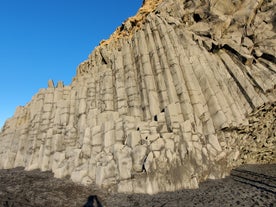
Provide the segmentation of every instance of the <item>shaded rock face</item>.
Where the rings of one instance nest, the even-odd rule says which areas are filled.
[[[59,178],[68,176],[75,182],[87,185],[94,183],[103,188],[108,188],[113,191],[136,193],[156,193],[162,191],[174,191],[178,189],[198,187],[199,182],[208,178],[221,178],[228,174],[233,167],[242,163],[275,162],[275,109],[276,67],[275,50],[275,1],[231,1],[168,0],[160,1],[147,0],[134,18],[130,18],[111,35],[110,39],[101,43],[79,67],[71,85],[65,86],[60,82],[55,86],[50,80],[47,89],[41,89],[25,107],[18,107],[13,117],[6,122],[0,134],[0,167],[5,169],[23,166],[27,170],[40,169],[44,171],[50,170]]]

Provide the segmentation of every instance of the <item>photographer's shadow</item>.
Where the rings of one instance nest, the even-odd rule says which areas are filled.
[[[103,206],[99,200],[97,196],[98,195],[92,195],[90,196],[89,196],[86,203],[83,207],[103,207]]]

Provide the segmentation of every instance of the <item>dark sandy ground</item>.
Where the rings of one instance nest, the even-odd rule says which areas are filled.
[[[158,207],[199,206],[205,207],[208,206],[212,207],[231,206],[260,206],[269,207],[276,206],[276,163],[269,165],[245,165],[232,171],[231,176],[224,179],[216,180],[209,180],[200,184],[200,188],[192,190],[184,190],[173,192],[160,193],[152,196],[150,195],[134,194],[130,195],[124,194],[113,194],[102,191],[94,187],[86,187],[77,185],[66,179],[55,179],[52,173],[48,172],[41,172],[37,170],[28,172],[24,171],[20,168],[9,170],[0,170],[0,207],[54,207],[75,207],[84,206],[87,202],[89,196],[97,195],[102,206],[111,207],[120,207],[135,206],[140,207],[144,206],[149,207]],[[85,205],[88,207],[93,205]]]

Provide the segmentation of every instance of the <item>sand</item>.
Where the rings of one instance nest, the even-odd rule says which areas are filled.
[[[61,206],[65,207],[82,206],[91,206],[94,198],[94,206],[97,206],[94,195],[98,197],[98,207],[100,205],[109,207],[114,206],[122,207],[133,206],[161,207],[194,206],[219,206],[276,206],[276,164],[268,165],[244,165],[232,171],[230,176],[223,179],[215,180],[208,180],[200,184],[199,189],[187,190],[182,190],[175,192],[160,193],[155,195],[133,194],[115,194],[100,190],[94,186],[88,187],[83,186],[72,183],[69,179],[58,179],[54,178],[52,173],[48,172],[43,172],[36,170],[27,172],[20,168],[8,170],[0,170],[0,207],[7,207],[16,206],[24,207],[31,206],[36,207],[45,206],[49,207],[53,206],[57,207]]]

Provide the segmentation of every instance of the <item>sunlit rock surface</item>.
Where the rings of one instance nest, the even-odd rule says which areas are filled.
[[[26,106],[18,107],[13,117],[6,122],[0,134],[0,168],[7,169],[21,166],[27,170],[40,169],[44,171],[51,170],[57,178],[70,177],[74,182],[90,185],[94,183],[103,188],[108,188],[113,191],[133,193],[155,193],[163,191],[173,191],[184,188],[197,188],[200,181],[225,177],[232,168],[243,163],[276,163],[276,103],[276,45],[275,34],[276,28],[275,1],[249,0],[239,1],[159,0],[146,0],[136,16],[129,18],[111,35],[110,39],[102,42],[77,69],[77,73],[70,85],[64,86],[61,81],[56,85],[50,80],[47,89],[41,89]]]

